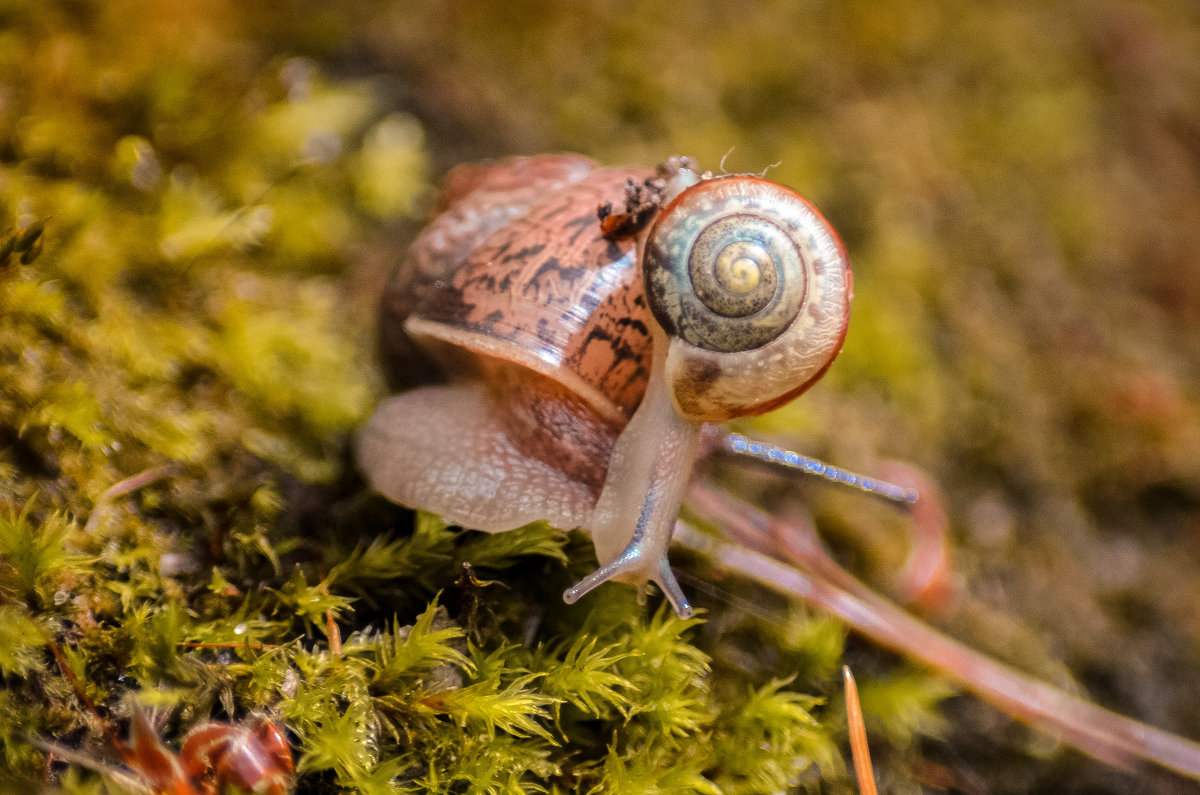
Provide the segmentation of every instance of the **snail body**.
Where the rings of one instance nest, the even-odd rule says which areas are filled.
[[[397,503],[428,509],[466,527],[499,533],[541,518],[563,528],[584,527],[593,538],[602,567],[564,595],[571,602],[606,580],[657,583],[680,613],[691,611],[667,564],[666,547],[696,452],[700,424],[761,413],[791,400],[818,379],[839,351],[848,319],[851,279],[848,261],[834,231],[811,205],[791,190],[755,175],[703,176],[689,159],[675,157],[657,170],[604,168],[577,156],[551,155],[464,166],[450,172],[435,219],[419,235],[385,292],[381,321],[384,354],[397,386],[412,388],[383,402],[359,435],[358,462],[373,487]]]

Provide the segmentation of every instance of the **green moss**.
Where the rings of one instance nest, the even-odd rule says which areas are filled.
[[[399,510],[367,495],[348,462],[351,436],[384,389],[373,359],[375,294],[427,207],[434,176],[464,157],[565,149],[647,166],[679,150],[733,170],[762,171],[811,195],[843,232],[857,271],[853,326],[840,362],[802,402],[748,425],[856,468],[893,456],[925,465],[945,486],[965,585],[963,610],[944,619],[961,637],[1071,685],[1071,673],[1122,710],[1167,703],[1157,720],[1194,735],[1197,557],[1186,541],[1196,521],[1197,413],[1196,170],[1188,131],[1197,129],[1196,15],[1181,4],[1088,9],[1053,3],[988,9],[948,1],[918,10],[864,3],[767,3],[732,11],[711,2],[689,14],[663,1],[628,7],[525,2],[496,8],[371,2],[313,3],[0,1],[0,762],[0,785],[40,786],[45,758],[29,738],[58,738],[92,759],[115,758],[47,647],[56,642],[87,695],[121,728],[132,692],[165,712],[169,746],[200,719],[276,715],[287,725],[307,791],[774,792],[789,788],[845,788],[837,665],[848,654],[859,671],[870,732],[893,749],[877,759],[884,782],[915,788],[926,754],[966,779],[985,774],[997,790],[1053,789],[1073,760],[1032,761],[997,736],[977,740],[978,715],[940,742],[942,684],[851,642],[840,625],[726,578],[721,598],[688,584],[708,610],[702,622],[679,622],[615,585],[568,609],[560,592],[593,563],[587,540],[540,524],[490,537]],[[856,499],[803,492],[841,553],[870,572],[899,566],[901,523]],[[727,476],[742,494],[793,512],[794,491],[744,473]],[[70,791],[101,791],[93,771],[55,765],[50,782]],[[140,473],[161,473],[136,489],[108,491]]]

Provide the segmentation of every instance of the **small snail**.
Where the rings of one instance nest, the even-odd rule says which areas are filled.
[[[848,258],[835,232],[814,207],[794,191],[755,175],[704,175],[690,158],[672,158],[655,172],[630,168],[602,168],[579,156],[551,155],[462,166],[451,172],[438,204],[439,213],[417,239],[386,290],[382,312],[383,349],[398,387],[417,387],[383,401],[359,436],[357,462],[373,487],[395,502],[432,511],[466,527],[500,533],[542,518],[561,528],[583,527],[591,534],[601,567],[563,594],[570,603],[607,580],[657,584],[680,615],[692,610],[668,566],[667,547],[704,424],[762,413],[793,399],[820,377],[839,351],[847,328],[852,279]]]

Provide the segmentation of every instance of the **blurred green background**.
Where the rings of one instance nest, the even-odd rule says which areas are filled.
[[[799,402],[743,427],[860,471],[894,458],[922,468],[942,487],[955,547],[957,602],[933,622],[967,643],[1122,713],[1200,739],[1200,256],[1200,9],[1192,2],[760,2],[447,2],[196,0],[0,0],[0,230],[50,217],[41,259],[0,272],[7,318],[0,329],[4,504],[19,507],[37,491],[70,507],[124,476],[167,459],[240,477],[234,450],[245,450],[308,483],[349,483],[346,441],[383,390],[373,355],[373,301],[428,209],[439,175],[463,160],[549,151],[578,151],[606,163],[652,165],[677,152],[732,171],[761,171],[809,196],[841,232],[854,265],[856,293],[847,347],[827,377]],[[1060,749],[966,697],[947,702],[948,728],[923,752],[942,772],[907,785],[932,788],[946,776],[959,791],[1184,791],[1166,774],[1130,778]],[[883,591],[906,551],[903,521],[860,498],[806,487],[787,493],[747,478],[743,486],[780,509],[803,499],[843,561]],[[890,656],[852,643],[863,671],[890,669]]]

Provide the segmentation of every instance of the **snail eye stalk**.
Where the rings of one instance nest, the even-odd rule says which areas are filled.
[[[857,490],[875,497],[907,507],[913,506],[920,499],[917,490],[900,486],[883,480],[855,473],[823,462],[814,458],[764,442],[756,441],[736,433],[721,433],[717,430],[716,435],[720,450],[726,453],[747,458],[802,474],[818,477],[836,485]]]

